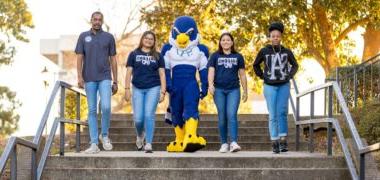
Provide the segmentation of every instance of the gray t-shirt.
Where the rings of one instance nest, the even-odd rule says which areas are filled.
[[[82,74],[84,81],[87,82],[99,81],[109,79],[107,80],[112,80],[111,74],[110,57],[116,55],[116,49],[115,40],[112,34],[105,32],[101,30],[95,33],[90,30],[80,34],[75,50],[76,54],[83,54],[84,58]]]

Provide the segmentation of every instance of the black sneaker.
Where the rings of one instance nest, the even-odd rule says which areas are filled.
[[[279,146],[281,152],[287,152],[288,150],[288,145],[286,140],[281,140]]]
[[[272,149],[273,153],[277,154],[280,153],[280,147],[278,146],[280,146],[278,141],[276,140],[277,141],[272,141]]]

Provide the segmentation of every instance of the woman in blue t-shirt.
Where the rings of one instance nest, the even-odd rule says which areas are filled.
[[[238,136],[238,126],[237,113],[240,102],[240,86],[239,79],[240,79],[243,90],[242,102],[247,102],[247,81],[245,73],[245,65],[243,56],[235,50],[233,36],[229,33],[223,33],[220,38],[219,43],[219,49],[211,55],[208,66],[209,93],[214,96],[214,101],[216,105],[218,113],[218,123],[221,142],[221,147],[219,152],[224,153],[229,151],[234,152],[240,151],[241,147],[237,144]],[[228,128],[229,129],[231,145],[227,145],[227,132]]]
[[[152,153],[152,143],[155,125],[155,114],[158,102],[163,102],[166,90],[165,71],[165,65],[163,57],[156,50],[156,38],[154,33],[150,31],[145,31],[142,36],[138,48],[137,48],[129,54],[126,65],[127,69],[125,81],[126,87],[125,98],[126,102],[131,100],[131,93],[130,88],[131,78],[132,76],[132,100],[133,116],[135,124],[137,137],[136,140],[136,145],[138,150],[145,149],[145,152]],[[144,137],[145,136],[146,143],[144,147]]]

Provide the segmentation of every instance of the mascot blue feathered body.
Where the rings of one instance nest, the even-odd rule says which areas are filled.
[[[200,99],[204,98],[207,94],[208,85],[207,76],[207,64],[209,52],[207,47],[199,43],[200,39],[200,35],[195,21],[192,17],[186,16],[181,16],[176,19],[172,28],[168,43],[163,46],[161,53],[164,58],[165,62],[167,89],[170,94],[170,108],[171,118],[171,123],[174,127],[176,137],[174,141],[170,142],[167,148],[167,152],[194,152],[206,146],[206,140],[197,134],[199,115],[198,107]],[[197,71],[199,71],[199,75],[201,82],[201,91],[196,78]]]

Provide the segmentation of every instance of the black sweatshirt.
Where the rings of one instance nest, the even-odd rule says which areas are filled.
[[[288,49],[282,46],[276,46],[268,45],[260,50],[254,62],[253,67],[256,75],[262,79],[263,79],[265,84],[273,85],[277,85],[287,83],[296,73],[298,69],[298,65],[296,60],[291,50]],[[264,73],[260,66],[264,61]]]

